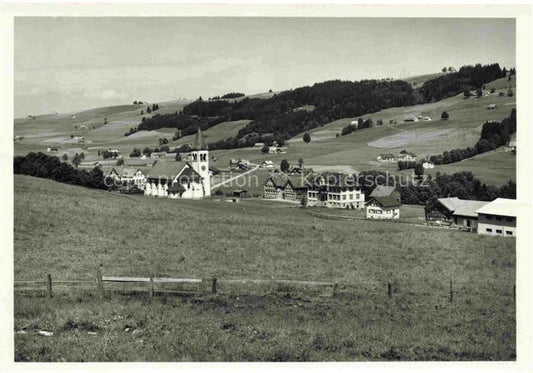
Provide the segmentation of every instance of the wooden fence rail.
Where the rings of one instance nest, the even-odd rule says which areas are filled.
[[[50,298],[54,292],[74,290],[96,290],[99,296],[103,297],[106,292],[148,292],[153,296],[157,293],[172,293],[181,294],[192,293],[206,294],[210,293],[235,294],[269,294],[276,293],[309,294],[323,296],[333,296],[337,288],[337,284],[332,282],[303,281],[287,280],[240,279],[194,278],[142,277],[128,277],[102,276],[101,270],[97,268],[95,280],[53,280],[49,273],[43,281],[14,281],[14,291],[45,291]]]

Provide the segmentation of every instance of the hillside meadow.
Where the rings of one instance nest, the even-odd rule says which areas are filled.
[[[143,276],[236,279],[282,279],[338,282],[343,291],[336,297],[325,297],[228,295],[175,297],[114,296],[106,300],[97,300],[93,294],[70,293],[57,295],[50,301],[37,294],[17,293],[15,297],[15,331],[25,330],[27,334],[15,334],[15,361],[200,361],[403,360],[515,360],[515,307],[513,295],[515,280],[515,240],[404,224],[361,220],[334,220],[317,217],[294,205],[254,199],[233,203],[214,200],[191,201],[148,198],[87,189],[15,174],[14,205],[14,280],[41,280],[50,272],[54,279],[93,279],[96,267],[100,265],[105,276]],[[448,302],[450,278],[454,284],[454,303]],[[394,285],[394,296],[389,299],[386,295],[388,281]],[[35,334],[39,330],[53,331],[54,335],[48,338]],[[417,218],[414,209],[408,216]]]

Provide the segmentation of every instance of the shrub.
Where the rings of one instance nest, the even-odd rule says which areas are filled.
[[[448,120],[449,118],[449,114],[445,111],[443,111],[441,115],[441,120]]]

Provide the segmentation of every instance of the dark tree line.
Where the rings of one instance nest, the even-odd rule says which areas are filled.
[[[497,79],[502,78],[506,76],[506,71],[501,69],[498,63],[486,65],[477,64],[473,66],[463,66],[457,72],[453,72],[425,81],[419,91],[423,97],[424,102],[438,101],[445,98],[454,96],[462,92],[468,91],[480,88],[485,84]]]
[[[76,169],[69,164],[61,161],[58,157],[50,156],[40,152],[36,153],[31,152],[24,156],[18,156],[13,158],[14,174],[22,174],[42,178],[50,179],[64,183],[99,189],[105,189],[104,178],[103,172],[97,167],[89,171]]]
[[[246,96],[245,95],[244,93],[232,92],[220,96],[216,96],[208,98],[208,100],[212,100],[227,99],[242,97]]]
[[[500,187],[488,185],[475,178],[471,172],[467,171],[452,174],[452,175],[437,173],[435,178],[427,180],[423,185],[408,182],[400,178],[400,176],[395,176],[379,171],[372,170],[370,171],[364,171],[358,174],[358,183],[367,199],[376,185],[387,185],[392,186],[396,185],[401,195],[401,200],[403,204],[407,204],[426,205],[428,202],[437,198],[452,197],[456,197],[464,199],[491,201],[498,197],[505,198],[516,199],[516,183],[510,180],[507,183]]]

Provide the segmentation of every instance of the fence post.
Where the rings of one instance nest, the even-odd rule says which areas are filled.
[[[217,281],[216,277],[213,277],[212,280],[212,293],[216,294],[217,292]]]
[[[104,295],[104,291],[102,275],[100,267],[97,267],[96,273],[97,283],[97,288],[98,296],[102,299]]]
[[[513,285],[513,300],[516,301],[516,285]]]
[[[52,281],[51,274],[47,274],[47,282],[46,280],[47,286],[47,294],[50,299],[52,296]]]
[[[391,298],[392,296],[392,286],[391,282],[388,282],[388,297]]]
[[[451,278],[450,281],[450,303],[453,303],[453,282]]]
[[[338,288],[338,284],[336,281],[333,288],[333,297],[335,297],[337,293]]]
[[[150,296],[153,297],[154,297],[155,292],[154,291],[154,281],[153,276],[154,275],[150,276]]]

